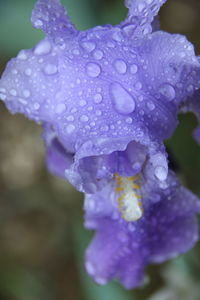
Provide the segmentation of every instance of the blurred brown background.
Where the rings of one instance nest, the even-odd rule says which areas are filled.
[[[126,291],[116,283],[112,283],[104,287],[99,287],[84,273],[83,262],[84,250],[92,236],[82,228],[82,195],[74,190],[68,183],[49,174],[45,166],[45,150],[41,137],[41,128],[37,125],[20,115],[11,116],[0,102],[0,185],[1,189],[0,200],[0,300],[96,300],[101,299],[116,300],[120,299],[177,300],[200,300],[200,266],[198,252],[199,246],[186,255],[166,264],[149,268],[150,279],[144,288],[133,291]],[[6,62],[22,48],[29,48],[42,38],[43,34],[32,28],[29,20],[34,0],[0,0],[0,71],[4,69]],[[186,186],[190,187],[195,192],[200,194],[200,147],[191,139],[191,133],[196,124],[195,118],[191,114],[180,117],[181,123],[173,137],[167,144],[173,160],[177,163],[176,170]],[[95,25],[107,23],[116,24],[122,20],[127,13],[122,0],[62,0],[63,4],[68,8],[69,14],[79,29],[85,29]],[[195,44],[196,53],[200,53],[200,0],[168,0],[166,5],[161,9],[161,28],[166,31],[184,34]]]

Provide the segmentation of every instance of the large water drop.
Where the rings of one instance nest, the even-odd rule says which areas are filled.
[[[110,93],[113,105],[117,112],[121,113],[122,114],[127,114],[132,113],[135,109],[135,102],[133,98],[129,93],[121,84],[117,83],[112,83],[110,86]]]
[[[95,63],[88,63],[86,66],[86,71],[88,75],[88,76],[93,77],[93,78],[98,77],[101,72],[101,69],[99,65]]]
[[[160,94],[166,98],[167,100],[171,101],[175,98],[176,94],[175,90],[173,86],[167,83],[166,83],[162,85],[159,89]]]

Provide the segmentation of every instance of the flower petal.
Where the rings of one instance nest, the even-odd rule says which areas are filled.
[[[154,19],[155,16],[157,15],[160,8],[166,1],[167,0],[125,0],[125,4],[126,6],[129,10],[127,19],[122,23],[125,24],[125,28],[129,29],[133,28],[133,38],[141,38],[145,35],[151,33],[152,29],[152,25],[154,26],[155,24],[151,24]]]
[[[37,28],[41,29],[50,37],[58,39],[61,38],[68,38],[72,35],[76,33],[76,29],[75,28],[72,24],[66,12],[65,8],[61,5],[60,0],[38,0],[33,10],[31,20],[34,27]]]

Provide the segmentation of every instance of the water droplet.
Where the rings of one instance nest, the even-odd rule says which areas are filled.
[[[41,55],[48,54],[51,50],[51,45],[49,41],[47,40],[43,40],[35,47],[34,52],[35,55]]]
[[[36,102],[34,104],[34,109],[37,110],[40,108],[40,104]]]
[[[3,95],[0,91],[0,99],[4,101],[4,99],[5,101],[7,97],[4,93]]]
[[[159,89],[160,94],[166,98],[167,100],[171,101],[175,98],[176,94],[175,90],[173,86],[167,83],[166,83],[162,85]]]
[[[102,102],[102,98],[103,98],[101,94],[99,93],[95,95],[94,98],[94,102],[97,103],[97,104]]]
[[[47,64],[44,69],[44,72],[48,75],[53,75],[57,73],[58,69],[56,65],[52,64]]]
[[[23,94],[25,98],[29,98],[31,94],[29,90],[25,89],[23,92]]]
[[[126,123],[131,124],[132,123],[132,119],[133,118],[129,117],[127,118],[126,119]]]
[[[103,113],[99,110],[96,110],[95,114],[98,116],[101,116],[102,114]]]
[[[15,96],[17,96],[17,91],[14,89],[12,89],[8,92],[10,92],[10,95]]]
[[[85,265],[87,271],[90,276],[93,276],[95,273],[95,269],[91,262],[87,261]]]
[[[122,41],[123,37],[122,38],[121,30],[117,29],[113,34],[112,36],[113,40],[118,42]]]
[[[73,120],[74,122],[74,117],[71,115],[67,117],[67,120],[72,122]]]
[[[57,105],[55,111],[57,114],[61,114],[62,113],[66,110],[66,105],[64,103],[60,103],[58,104]]]
[[[39,28],[43,26],[43,24],[42,20],[38,19],[34,21],[34,26],[37,28]]]
[[[118,83],[112,83],[110,86],[110,93],[114,108],[120,113],[123,114],[127,114],[132,113],[135,109],[135,102],[133,98],[125,88],[123,87]]]
[[[94,42],[86,41],[81,43],[82,48],[89,52],[93,51],[94,50],[96,46]]]
[[[18,59],[22,60],[26,60],[27,59],[27,55],[25,51],[26,50],[21,50],[17,56]]]
[[[88,116],[84,115],[83,114],[80,118],[81,122],[88,122],[89,119]]]
[[[125,74],[127,70],[127,66],[125,62],[121,59],[117,59],[114,63],[115,69],[116,69],[118,73],[123,74]]]
[[[95,63],[88,63],[86,66],[86,71],[88,75],[88,76],[93,77],[93,78],[98,77],[101,72],[101,69],[99,65]]]
[[[161,181],[162,181],[166,180],[167,176],[167,171],[165,167],[161,166],[156,166],[155,171],[155,176]]]
[[[155,108],[155,106],[153,102],[149,101],[148,103],[147,101],[147,106],[150,111],[153,111]]]
[[[18,70],[14,69],[12,70],[12,74],[16,75],[18,72]]]
[[[69,134],[70,134],[75,130],[75,126],[73,124],[69,124],[66,128],[66,132]]]
[[[123,32],[128,36],[133,34],[136,28],[136,25],[134,24],[127,24],[129,25],[125,25],[123,28]]]
[[[28,67],[25,71],[25,75],[30,76],[32,74],[32,70],[29,68]]]
[[[142,86],[142,83],[141,82],[137,82],[135,85],[135,89],[137,90],[141,90]]]
[[[132,74],[136,74],[138,70],[138,66],[136,64],[132,64],[130,67],[130,71]]]
[[[187,90],[189,93],[194,91],[194,86],[193,85],[189,85],[187,88]]]
[[[96,50],[95,52],[94,50],[93,56],[95,59],[100,60],[103,58],[103,52],[100,50]]]
[[[82,107],[86,105],[88,103],[84,100],[80,100],[79,103],[80,106]]]

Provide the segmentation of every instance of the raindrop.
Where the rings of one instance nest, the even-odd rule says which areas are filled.
[[[81,122],[88,122],[89,119],[88,116],[84,115],[83,114],[80,118]]]
[[[29,68],[28,67],[25,71],[25,75],[30,76],[32,74],[32,70]]]
[[[10,95],[15,96],[17,96],[17,91],[15,89],[11,89],[10,91]]]
[[[130,71],[132,74],[136,74],[138,70],[138,66],[136,64],[132,64],[130,67]]]
[[[25,89],[23,92],[23,94],[25,98],[29,98],[31,94],[29,90]]]
[[[67,120],[72,122],[73,120],[74,122],[74,117],[71,115],[67,117]]]
[[[127,70],[127,66],[125,62],[123,62],[125,61],[121,59],[117,59],[114,63],[115,68],[119,74],[125,74]]]
[[[132,119],[133,118],[129,117],[127,118],[126,119],[126,123],[131,124],[132,123]]]
[[[23,50],[21,50],[17,56],[18,59],[22,60],[26,60],[27,59],[27,55],[25,51]]]
[[[95,95],[94,98],[94,102],[97,103],[97,104],[102,102],[102,95],[99,93]]]
[[[40,108],[40,104],[36,102],[34,104],[34,109],[37,110]]]
[[[57,104],[57,105],[55,110],[57,114],[59,114],[63,113],[66,109],[66,105],[64,103],[61,103]]]
[[[82,107],[86,105],[88,103],[84,100],[80,100],[79,105]]]
[[[34,26],[37,28],[39,28],[44,25],[43,24],[42,20],[38,19],[35,21],[34,22]]]
[[[162,181],[166,180],[167,176],[167,171],[165,167],[161,166],[157,166],[155,169],[155,176],[161,181]]]
[[[99,65],[95,63],[88,63],[86,67],[86,71],[88,75],[88,76],[93,77],[93,78],[98,77],[101,72],[101,69]]]
[[[96,46],[94,42],[86,41],[87,42],[82,42],[81,44],[82,48],[89,52],[93,51],[94,50]]]
[[[171,101],[175,98],[176,94],[175,90],[173,86],[167,83],[166,83],[162,85],[159,89],[160,94],[166,98],[167,100]]]
[[[132,35],[134,32],[136,28],[136,25],[134,24],[127,24],[129,25],[125,25],[123,28],[123,32],[127,35]]]
[[[103,52],[100,50],[96,50],[95,52],[94,50],[93,56],[95,59],[100,60],[103,58]]]
[[[147,106],[150,111],[153,111],[155,108],[155,106],[153,102],[149,101],[148,103],[147,101]]]
[[[69,134],[70,134],[75,130],[75,126],[73,124],[69,124],[66,128],[66,132]]]
[[[35,47],[34,52],[34,54],[39,55],[48,54],[51,50],[51,45],[49,41],[47,40],[43,40]]]
[[[47,64],[44,69],[44,72],[48,75],[53,75],[57,73],[58,69],[56,65],[52,64]]]
[[[135,109],[135,102],[133,98],[129,93],[123,86],[118,83],[112,83],[110,86],[110,94],[112,99],[113,105],[117,112],[121,113],[122,114],[127,114],[132,113]]]
[[[137,82],[135,85],[135,89],[137,90],[141,90],[142,86],[141,82]]]

